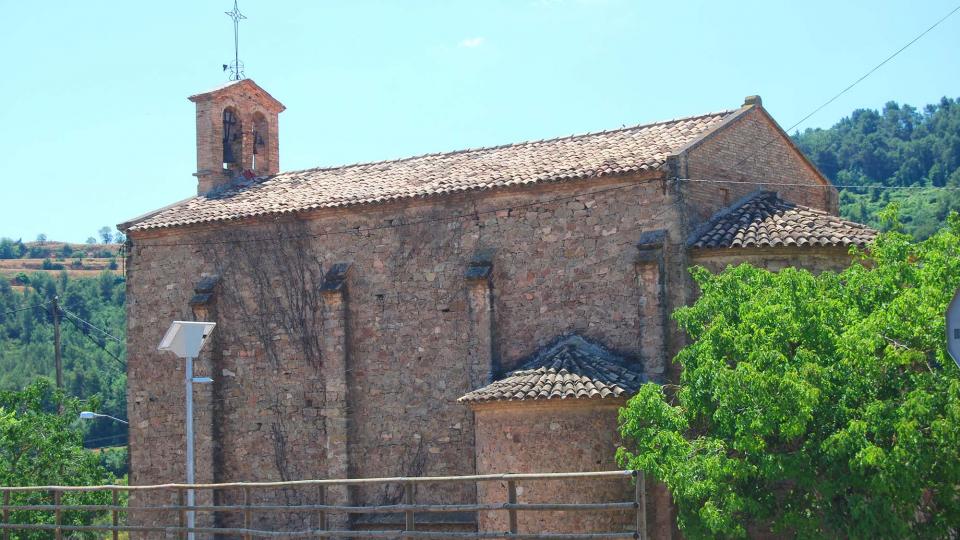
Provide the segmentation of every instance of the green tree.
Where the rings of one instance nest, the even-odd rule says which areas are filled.
[[[700,267],[692,272],[703,294],[694,305],[678,310],[673,316],[692,340],[675,358],[683,368],[679,387],[645,385],[620,413],[620,429],[626,443],[617,453],[622,466],[644,469],[669,486],[679,512],[679,524],[688,538],[742,537],[771,531],[800,538],[948,538],[960,522],[960,371],[945,351],[944,311],[960,281],[960,218],[952,213],[947,227],[919,244],[897,231],[883,234],[860,262],[839,273],[812,274],[795,268],[773,273],[744,264],[713,276]]]
[[[20,391],[0,392],[0,485],[9,486],[53,485],[95,485],[112,483],[116,479],[102,464],[99,456],[83,448],[82,435],[77,420],[82,403],[78,399],[67,398],[46,379],[38,379],[35,383]],[[107,493],[64,492],[62,504],[109,504],[111,495]],[[11,513],[11,521],[17,523],[53,523],[51,512],[16,511]],[[10,503],[17,505],[51,503],[49,494],[42,492],[14,492]],[[97,516],[92,512],[64,512],[63,523],[70,525],[89,525]],[[14,533],[14,538],[48,538],[52,536],[49,531],[18,532]],[[62,407],[63,414],[56,412]]]
[[[886,104],[882,111],[859,109],[827,129],[808,129],[793,136],[798,145],[829,179],[845,187],[841,193],[840,210],[842,216],[877,227],[881,226],[879,214],[889,201],[899,201],[903,210],[905,230],[918,238],[925,238],[944,225],[948,210],[960,210],[960,158],[960,102],[946,97],[920,111],[913,107],[892,102]],[[857,186],[908,187],[912,189],[864,189]]]
[[[8,238],[0,238],[0,259],[16,259],[22,256],[24,247],[21,241],[14,241]]]
[[[102,240],[102,244],[108,244],[112,242],[113,236],[112,230],[107,226],[103,226],[98,232]]]
[[[55,294],[60,296],[61,306],[93,325],[106,331],[117,338],[118,342],[65,314],[61,316],[61,341],[63,357],[65,387],[70,395],[100,400],[103,412],[121,418],[126,416],[124,317],[125,283],[122,277],[106,271],[96,278],[75,278],[62,271],[57,275],[38,271],[30,276],[20,275],[17,282],[27,287],[20,289],[12,287],[5,280],[0,280],[0,390],[19,390],[32,384],[38,377],[53,378],[53,321],[49,303]],[[126,426],[115,422],[83,422],[78,428],[85,431],[87,444],[99,447],[125,444],[127,434]]]

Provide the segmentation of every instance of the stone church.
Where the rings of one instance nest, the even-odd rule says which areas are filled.
[[[196,104],[197,195],[119,225],[128,236],[128,402],[130,426],[131,485],[180,482],[184,479],[183,363],[156,347],[172,320],[204,320],[218,323],[197,364],[198,374],[213,377],[213,384],[196,386],[197,480],[205,482],[456,475],[497,472],[599,471],[616,469],[616,410],[645,382],[665,383],[679,376],[670,360],[686,339],[669,320],[670,312],[696,298],[687,268],[699,264],[715,270],[744,261],[774,269],[793,265],[819,270],[847,265],[849,247],[868,244],[875,231],[838,218],[838,192],[795,146],[754,95],[733,109],[595,133],[367,163],[281,172],[278,116],[286,107],[249,78],[189,97]],[[630,499],[630,484],[585,481],[532,483],[519,494],[521,502],[594,502]],[[628,525],[630,517],[527,512],[520,515],[520,531],[591,531]],[[452,503],[505,502],[504,486],[465,483],[417,489],[417,502]],[[466,513],[417,516],[418,528],[504,531],[504,515]],[[676,536],[668,492],[652,483],[647,498],[648,530],[654,539]],[[399,503],[399,486],[377,485],[330,491],[327,502],[357,505]],[[389,526],[404,516],[337,516],[337,526],[358,529]],[[259,527],[306,527],[309,517],[264,512],[253,517]],[[256,504],[311,501],[312,492],[289,489],[263,494]],[[234,505],[242,494],[225,491],[199,502]],[[199,523],[237,524],[236,514],[201,515]],[[177,518],[132,513],[134,523]]]

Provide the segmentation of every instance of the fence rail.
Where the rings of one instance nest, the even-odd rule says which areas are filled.
[[[57,540],[66,532],[111,533],[115,540],[120,532],[159,533],[185,538],[193,533],[241,536],[245,539],[260,538],[381,538],[548,539],[581,539],[646,538],[646,491],[643,470],[575,473],[499,474],[461,476],[306,480],[281,482],[238,482],[214,484],[168,484],[137,486],[106,485],[100,486],[32,486],[0,487],[2,497],[0,530],[3,540],[10,540],[11,531],[53,531]],[[632,477],[635,481],[634,498],[628,501],[588,503],[523,503],[518,500],[518,484],[531,481],[585,479],[620,479]],[[519,533],[518,512],[545,511],[576,512],[603,512],[635,510],[635,526],[629,530],[568,533],[547,532]],[[444,504],[415,502],[415,489],[418,484],[499,482],[507,484],[507,501],[502,503]],[[508,513],[508,530],[466,532],[417,530],[416,513],[480,512],[501,511]],[[365,505],[326,504],[326,488],[330,486],[354,486],[396,484],[403,487],[403,504]],[[346,530],[328,528],[328,517],[330,513],[351,514],[403,514],[404,529]],[[316,513],[318,527],[292,531],[263,530],[252,527],[252,513],[307,512]],[[254,490],[273,488],[295,488],[317,486],[319,504],[252,504]],[[218,490],[242,490],[244,504],[204,505],[185,505],[183,494],[190,489],[214,492]],[[188,512],[241,513],[244,527],[187,527],[185,517]],[[120,492],[176,492],[179,504],[165,505],[126,506],[119,503]],[[131,512],[177,512],[178,526],[150,525],[130,525],[120,522],[119,516]],[[63,523],[63,512],[110,512],[110,525],[72,525]],[[92,493],[110,492],[112,504],[64,504],[61,499],[65,493]],[[41,512],[54,517],[54,523],[16,523],[11,521],[13,512]],[[10,501],[15,494],[45,494],[53,504],[15,504]]]

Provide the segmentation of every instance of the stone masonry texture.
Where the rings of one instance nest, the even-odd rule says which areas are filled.
[[[555,406],[470,408],[456,399],[486,385],[562,334],[575,333],[638,361],[641,371],[661,381],[678,375],[669,360],[685,341],[667,315],[696,297],[687,269],[692,263],[720,267],[753,257],[751,250],[689,251],[685,240],[699,223],[757,187],[687,182],[677,179],[731,174],[739,181],[800,183],[810,187],[782,190],[784,199],[836,213],[835,192],[785,140],[774,141],[738,168],[733,165],[779,131],[762,110],[755,107],[668,161],[664,168],[596,178],[502,188],[219,223],[130,232],[128,272],[128,391],[132,485],[178,482],[184,478],[182,361],[155,349],[170,320],[212,320],[218,325],[197,366],[197,374],[213,376],[215,382],[197,391],[198,482],[289,480],[318,478],[459,475],[508,469],[512,472],[615,469],[617,400],[564,400]],[[463,483],[417,489],[417,503],[468,503],[500,497],[499,487]],[[845,250],[810,248],[764,254],[770,265],[837,267],[849,260]],[[554,488],[528,485],[520,501],[559,497],[630,496],[628,484],[586,487],[575,483]],[[667,491],[651,481],[647,524],[653,539],[677,535]],[[379,485],[329,491],[326,499],[353,504],[400,503],[402,486]],[[277,530],[315,526],[315,515],[256,513],[253,525]],[[315,488],[256,491],[255,504],[318,502]],[[209,307],[190,306],[198,281],[216,275]],[[606,523],[585,515],[575,528],[624,527],[626,517],[613,514]],[[131,523],[176,522],[176,515],[132,513]],[[464,517],[466,527],[501,527],[495,516]],[[533,513],[524,516],[523,528],[535,531],[553,518]],[[241,515],[221,512],[203,519],[225,525],[242,524]],[[218,504],[242,503],[242,492],[225,490],[212,498]],[[168,495],[138,495],[132,504],[173,503]],[[642,234],[657,230],[657,243],[636,246]],[[345,516],[330,518],[341,527],[352,526]]]

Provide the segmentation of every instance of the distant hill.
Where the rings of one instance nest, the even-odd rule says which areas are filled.
[[[808,129],[793,136],[798,145],[833,182],[839,185],[864,186],[882,186],[893,189],[845,188],[840,192],[840,210],[843,217],[880,227],[877,212],[893,201],[900,205],[900,219],[906,231],[918,238],[925,238],[942,226],[951,209],[960,211],[960,101],[944,97],[938,103],[925,106],[922,110],[892,102],[887,103],[882,110],[858,109],[828,129]]]
[[[125,322],[125,282],[123,272],[122,243],[92,241],[82,244],[43,240],[32,242],[0,238],[0,391],[20,389],[39,377],[54,378],[53,327],[51,301],[56,294],[64,311],[60,316],[65,389],[72,396],[99,401],[102,412],[121,418],[126,417]],[[116,446],[126,444],[126,427],[118,423],[101,420],[84,423],[86,445],[93,447]],[[116,474],[125,474],[125,452],[104,456]],[[108,335],[92,327],[104,330]]]
[[[105,270],[120,275],[122,271],[122,243],[72,243],[53,241],[45,241],[24,242],[7,238],[0,238],[0,279],[15,287],[22,287],[26,284],[28,275],[35,272],[49,272],[58,273],[66,270],[68,277],[96,277]]]

